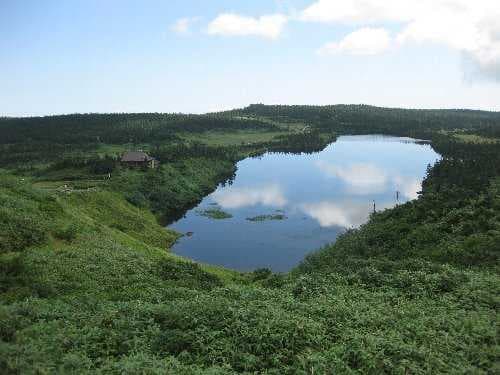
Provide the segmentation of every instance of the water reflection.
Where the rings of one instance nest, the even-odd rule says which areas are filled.
[[[402,196],[408,200],[416,199],[418,196],[418,192],[420,192],[422,188],[422,182],[415,178],[409,177],[395,176],[393,180],[396,190],[402,194]]]
[[[320,226],[325,227],[337,226],[345,228],[356,227],[362,224],[368,217],[369,208],[365,203],[365,205],[357,203],[351,204],[341,204],[334,202],[324,201],[326,202],[322,202],[311,204],[306,204],[302,206],[303,211],[318,222]]]
[[[314,164],[327,176],[341,179],[346,184],[347,184],[351,192],[357,194],[368,194],[383,191],[386,187],[388,179],[385,171],[373,164],[353,164],[345,167],[336,165],[323,160],[319,160]]]
[[[277,184],[269,184],[269,185],[254,187],[229,187],[228,189],[218,190],[212,195],[212,199],[223,208],[228,209],[232,209],[258,205],[262,205],[274,207],[283,207],[287,202],[281,187]]]
[[[350,193],[364,195],[379,193],[388,190],[399,192],[401,196],[409,200],[418,198],[418,192],[422,189],[421,180],[411,176],[406,176],[402,175],[397,171],[382,167],[372,163],[358,164],[353,164],[346,166],[339,166],[319,159],[315,164],[318,169],[323,172],[326,176],[339,179],[343,182]]]
[[[322,202],[302,205],[301,208],[307,215],[316,220],[321,227],[332,227],[337,226],[345,229],[350,228],[355,228],[366,222],[370,214],[373,210],[373,204],[367,202],[363,203],[354,201],[345,201],[341,202],[331,201],[324,201]],[[393,207],[396,203],[388,202],[377,203],[377,209],[382,210]]]
[[[260,267],[268,267],[276,271],[287,271],[303,259],[306,253],[331,242],[347,228],[358,227],[366,221],[372,211],[374,201],[378,212],[417,197],[428,164],[433,164],[439,157],[429,145],[423,145],[406,138],[371,136],[344,136],[319,153],[297,155],[268,153],[259,158],[247,159],[238,163],[238,171],[232,185],[221,186],[171,227],[182,233],[193,232],[191,236],[182,238],[174,247],[175,252],[202,262],[220,265],[240,270],[250,270]],[[219,207],[229,214],[226,219],[214,220],[195,212]]]

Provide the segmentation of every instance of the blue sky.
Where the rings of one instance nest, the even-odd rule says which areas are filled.
[[[288,1],[186,0],[68,0],[64,1],[0,0],[0,115],[37,115],[80,112],[204,112],[237,107],[259,102],[270,104],[314,104],[363,103],[383,106],[425,108],[475,108],[500,110],[500,27],[496,26],[500,8],[496,1],[424,0],[415,8],[410,0],[292,0]],[[431,22],[437,11],[439,22]]]

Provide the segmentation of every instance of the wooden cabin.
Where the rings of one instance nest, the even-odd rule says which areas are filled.
[[[125,153],[124,153],[121,159],[121,164],[128,167],[135,168],[141,168],[145,169],[149,168],[152,169],[156,168],[159,164],[157,160],[149,155],[142,151],[130,151]]]

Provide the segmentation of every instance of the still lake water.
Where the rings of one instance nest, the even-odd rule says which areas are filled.
[[[343,136],[319,153],[301,155],[268,153],[259,158],[249,158],[239,162],[235,180],[231,186],[219,186],[215,192],[205,197],[198,207],[187,212],[185,216],[169,227],[182,233],[192,232],[191,236],[183,236],[173,248],[174,253],[205,263],[218,265],[242,271],[249,271],[266,266],[276,272],[285,272],[297,265],[307,254],[333,241],[348,228],[358,227],[367,220],[375,202],[377,210],[393,207],[399,194],[399,204],[416,198],[428,164],[433,164],[441,157],[429,146],[408,138],[365,135],[360,136]],[[200,211],[215,208],[231,214],[231,218],[217,220],[200,215]],[[287,219],[281,220],[250,221],[246,219],[261,215],[284,215]]]

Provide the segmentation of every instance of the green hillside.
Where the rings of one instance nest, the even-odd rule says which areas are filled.
[[[154,114],[78,115],[0,120],[0,374],[102,373],[149,374],[305,374],[358,373],[430,374],[443,373],[492,374],[499,372],[498,317],[500,289],[500,114],[488,112],[453,110],[400,110],[364,106],[292,107],[254,105],[240,110],[200,116]],[[368,223],[341,236],[336,243],[314,252],[289,274],[273,274],[267,270],[242,273],[189,261],[168,252],[179,234],[165,229],[162,224],[180,216],[223,181],[231,182],[237,161],[270,150],[285,152],[318,151],[342,134],[392,134],[427,139],[444,158],[428,171],[419,199],[373,215]],[[117,162],[122,151],[139,148],[146,150],[162,162],[157,170],[129,171]]]

